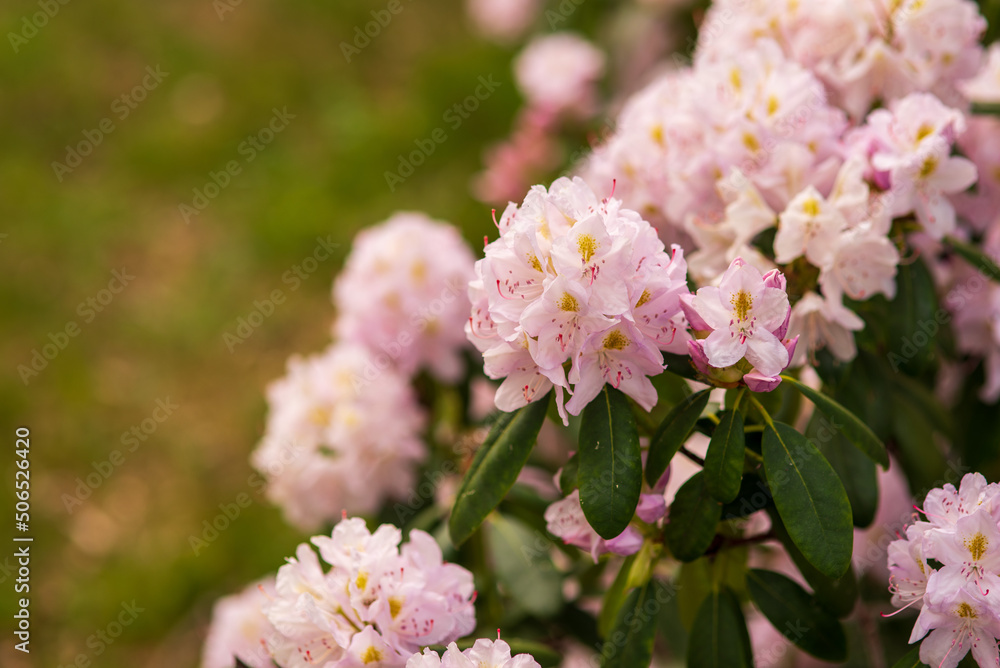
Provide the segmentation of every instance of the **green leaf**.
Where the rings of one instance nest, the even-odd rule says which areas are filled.
[[[813,444],[795,429],[782,423],[766,427],[762,444],[765,471],[776,508],[791,538],[807,559],[822,573],[836,580],[849,568],[852,551],[853,531],[851,507],[843,486],[834,470]]]
[[[578,481],[582,509],[590,525],[602,538],[611,539],[623,532],[632,519],[640,496],[642,484],[642,465],[638,431],[627,398],[619,391],[606,385],[601,393],[582,410],[579,444],[579,466]]]
[[[690,633],[703,602],[713,589],[713,575],[707,557],[693,562],[682,563],[677,580],[678,594],[677,598],[680,621],[686,631]]]
[[[469,538],[493,509],[498,505],[513,485],[518,475],[526,462],[544,421],[549,400],[541,399],[511,413],[501,413],[483,444],[476,453],[459,489],[449,522],[449,532],[454,545],[459,546]]]
[[[874,519],[879,499],[879,491],[876,464],[851,445],[839,432],[831,434],[827,431],[823,431],[822,421],[816,427],[816,418],[818,414],[814,414],[806,433],[816,444],[820,451],[831,465],[843,484],[852,508],[853,523],[857,527],[867,527]]]
[[[669,520],[664,529],[665,540],[674,557],[683,562],[693,561],[701,557],[709,547],[715,535],[717,526],[722,514],[722,504],[709,496],[705,483],[705,475],[703,471],[699,471],[685,482],[677,492],[669,511]]]
[[[540,617],[548,617],[557,613],[563,605],[561,579],[550,558],[548,547],[552,545],[550,539],[540,532],[533,531],[519,521],[496,513],[491,515],[485,526],[487,538],[497,579],[509,593],[514,604],[530,614]]]
[[[910,651],[894,664],[892,668],[919,668],[927,665],[920,661],[919,654],[920,644],[916,644]]]
[[[712,436],[705,460],[704,468],[707,490],[716,500],[726,503],[733,501],[739,494],[743,470],[745,446],[744,423],[741,413],[737,410],[724,412]]]
[[[698,376],[696,371],[691,363],[691,358],[685,355],[681,355],[664,352],[662,354],[667,371],[687,379],[697,380]]]
[[[771,624],[789,640],[805,651],[822,660],[842,663],[847,657],[847,643],[844,631],[838,620],[820,607],[809,593],[792,580],[778,573],[752,568],[747,574],[747,586],[753,601]]]
[[[687,664],[689,668],[752,668],[754,664],[749,636],[739,602],[733,593],[724,587],[709,594],[701,605],[690,636]]]
[[[949,246],[953,251],[967,261],[972,267],[980,272],[988,278],[996,282],[1000,282],[1000,268],[981,248],[969,243],[950,236],[944,238],[945,245]]]
[[[769,512],[772,522],[772,530],[778,539],[784,546],[795,565],[813,590],[815,599],[823,608],[839,618],[845,617],[853,611],[859,594],[857,580],[853,567],[849,568],[845,574],[837,579],[830,578],[818,571],[804,556],[792,541],[780,518],[772,507]]]
[[[936,359],[935,351],[936,341],[934,336],[928,336],[924,328],[933,324],[936,330],[938,313],[937,292],[933,278],[922,259],[898,267],[896,280],[897,293],[891,304],[892,315],[888,323],[888,335],[889,355],[895,371],[900,367],[916,375],[928,370]]]
[[[567,496],[571,494],[573,490],[577,488],[577,483],[579,467],[579,458],[577,454],[573,454],[559,472],[559,488],[563,496]]]
[[[655,485],[666,469],[670,461],[687,439],[699,417],[707,405],[711,389],[706,389],[691,395],[672,409],[660,425],[650,444],[645,473],[646,480],[651,486]]]
[[[737,497],[732,501],[724,505],[722,511],[722,519],[727,520],[747,517],[757,511],[773,506],[771,492],[766,483],[757,475],[749,473],[743,477]]]
[[[601,647],[601,665],[625,668],[649,668],[652,658],[658,616],[662,602],[669,595],[666,589],[655,580],[650,580],[646,585],[631,592],[620,610],[614,627],[606,642]]]
[[[613,625],[626,598],[628,591],[627,585],[635,559],[635,555],[631,555],[624,560],[612,584],[608,589],[604,597],[601,610],[598,617],[598,632],[602,638],[607,638],[612,629]]]
[[[869,427],[850,411],[833,399],[826,395],[811,388],[792,376],[782,375],[782,379],[792,385],[815,404],[816,408],[823,412],[831,422],[832,428],[840,431],[847,439],[876,463],[882,466],[884,470],[888,470],[889,460],[885,446]]]

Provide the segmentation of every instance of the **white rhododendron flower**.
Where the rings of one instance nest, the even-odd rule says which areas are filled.
[[[372,534],[360,518],[341,520],[330,535],[311,538],[323,561],[331,567],[327,570],[310,546],[302,543],[289,563],[278,570],[275,596],[263,606],[264,613],[280,634],[269,644],[274,660],[283,668],[344,668],[367,665],[401,668],[423,646],[448,643],[471,632],[475,626],[473,574],[460,566],[442,562],[442,552],[432,537],[422,531],[412,530],[409,542],[400,548],[401,530],[391,525],[382,525]]]
[[[411,374],[424,367],[443,380],[453,381],[462,373],[461,350],[466,344],[462,331],[469,307],[465,286],[472,277],[474,255],[456,228],[446,223],[435,221],[421,213],[402,212],[394,215],[385,222],[359,232],[344,268],[334,284],[333,297],[337,312],[335,335],[342,340],[367,346],[377,358],[390,360],[402,373]]]
[[[426,418],[405,378],[391,367],[379,368],[371,352],[363,346],[336,343],[320,354],[306,358],[294,357],[289,360],[287,375],[268,387],[269,412],[265,434],[251,461],[268,481],[267,497],[282,507],[289,522],[304,529],[314,529],[339,517],[344,510],[353,513],[374,512],[387,498],[404,498],[413,486],[416,465],[425,457],[425,447],[419,438]]]
[[[506,642],[499,640],[477,639],[473,647],[462,651],[452,642],[441,656],[428,648],[421,654],[412,656],[406,664],[406,668],[540,668],[539,664],[529,654],[519,654],[512,657],[510,647]]]
[[[277,636],[277,632],[262,611],[262,607],[275,592],[275,579],[270,577],[250,585],[242,592],[219,599],[213,607],[212,618],[203,649],[201,668],[233,668],[237,659],[250,668],[273,668],[268,644]]]
[[[469,339],[483,352],[487,376],[504,380],[495,397],[498,408],[509,412],[543,397],[554,386],[560,413],[577,414],[608,384],[623,391],[648,410],[656,403],[656,392],[648,377],[663,372],[661,350],[682,353],[688,337],[678,298],[688,292],[683,252],[676,245],[669,256],[654,229],[635,212],[622,208],[621,202],[612,198],[602,200],[580,179],[560,178],[548,189],[535,185],[520,206],[510,204],[499,221],[500,238],[485,247],[485,257],[476,263],[476,280],[469,285],[473,311],[466,328]],[[565,391],[574,396],[563,406]]]
[[[554,115],[565,114],[576,116],[586,116],[593,112],[596,101],[596,84],[604,72],[605,58],[603,52],[581,37],[571,33],[557,33],[536,38],[526,46],[514,63],[515,79],[529,106],[545,110]]]

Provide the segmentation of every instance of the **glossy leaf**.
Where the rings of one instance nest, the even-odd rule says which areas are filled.
[[[819,606],[810,594],[792,580],[776,572],[752,568],[747,574],[747,586],[752,599],[771,624],[789,640],[805,651],[822,660],[842,663],[847,657],[847,642],[843,628],[837,619]]]
[[[694,561],[703,555],[710,545],[715,535],[717,526],[722,514],[722,505],[710,496],[706,488],[705,473],[701,470],[685,482],[678,491],[669,510],[669,520],[664,529],[665,540],[674,557],[683,562]]]
[[[821,572],[831,578],[838,578],[845,573],[850,564],[853,542],[853,526],[850,504],[843,486],[834,470],[813,444],[795,429],[782,423],[775,423],[773,428],[769,426],[765,429],[763,444],[764,468],[777,510],[791,538],[806,558]]]
[[[910,651],[894,664],[892,668],[920,668],[927,665],[920,661],[919,654],[920,644],[916,644]]]
[[[717,591],[711,592],[705,599],[700,608],[691,633],[688,651],[688,668],[750,668],[754,666],[749,636],[739,601],[729,590],[724,587]]]
[[[548,549],[549,539],[539,532],[530,529],[519,521],[496,513],[491,516],[485,527],[487,537],[497,578],[517,606],[530,614],[541,617],[546,617],[556,614],[561,608],[563,603],[560,577],[551,560]]]
[[[825,414],[830,421],[832,428],[837,430],[841,433],[853,444],[875,462],[887,470],[889,465],[888,455],[885,446],[872,430],[853,413],[829,396],[806,385],[797,379],[787,375],[782,375],[783,381],[788,382],[815,404],[816,408]]]
[[[449,522],[449,531],[453,545],[460,545],[471,536],[487,516],[501,501],[513,485],[529,456],[545,418],[549,400],[543,399],[510,413],[501,413],[483,444],[477,452],[459,489]]]
[[[561,469],[559,473],[559,488],[563,496],[567,496],[573,492],[577,487],[577,482],[579,467],[579,458],[575,452]]]
[[[635,555],[631,555],[624,560],[614,580],[605,593],[601,610],[598,616],[598,633],[605,639],[610,633],[620,610],[625,601],[628,594],[627,584],[630,578],[632,567],[635,561]]]
[[[687,439],[699,417],[707,405],[711,389],[706,389],[689,396],[670,411],[657,430],[650,443],[645,475],[648,483],[653,486],[664,473],[670,461]]]
[[[737,410],[723,412],[711,439],[705,460],[706,488],[713,498],[724,503],[732,502],[739,494],[743,470],[745,446],[744,423],[742,414]]]
[[[620,391],[606,385],[601,392],[582,412],[578,454],[579,458],[578,484],[583,512],[593,529],[603,538],[610,539],[619,535],[631,521],[638,503],[642,484],[642,464],[638,430],[627,399]]]

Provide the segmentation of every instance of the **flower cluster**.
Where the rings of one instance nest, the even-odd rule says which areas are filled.
[[[358,233],[344,268],[334,284],[333,297],[337,312],[335,335],[343,341],[367,346],[375,354],[388,356],[402,373],[411,374],[426,366],[436,376],[447,381],[456,380],[462,370],[460,351],[465,342],[462,329],[469,307],[464,288],[472,276],[473,254],[455,227],[433,220],[421,213],[400,212],[378,225]]]
[[[1000,485],[989,483],[978,472],[964,475],[958,490],[951,484],[928,492],[922,511],[928,520],[918,521],[906,528],[906,538],[894,541],[888,546],[888,562],[893,605],[899,606],[919,605],[921,609],[910,637],[912,643],[924,638],[920,648],[920,660],[926,664],[943,668],[954,668],[970,650],[979,666],[996,666],[1000,661],[997,644],[1000,633],[1000,493]]]
[[[808,183],[828,192],[839,164],[838,139],[848,123],[844,113],[828,105],[822,84],[804,67],[785,58],[777,44],[765,41],[737,57],[664,74],[629,100],[618,119],[615,133],[594,151],[583,171],[590,183],[602,183],[618,178],[624,203],[656,221],[687,230],[715,225],[723,216],[727,195],[749,180],[773,209],[781,210]]]
[[[530,106],[553,115],[567,114],[586,117],[593,112],[596,102],[596,82],[604,72],[605,58],[603,52],[581,37],[571,33],[557,33],[537,38],[530,43],[517,58],[514,64],[515,80]]]
[[[289,522],[307,530],[339,517],[342,511],[360,513],[373,512],[388,496],[404,496],[413,485],[415,468],[426,452],[419,436],[426,419],[405,377],[390,367],[379,370],[368,348],[343,343],[331,345],[324,353],[306,358],[293,357],[289,360],[287,376],[268,387],[269,412],[265,435],[252,457],[253,465],[268,478],[268,497],[282,507]]]
[[[472,648],[462,651],[452,642],[442,656],[426,648],[422,654],[412,656],[406,664],[406,668],[540,668],[539,664],[529,654],[519,654],[511,658],[510,646],[502,640],[492,641],[485,639],[478,639]]]
[[[781,381],[779,374],[790,364],[798,337],[785,341],[791,313],[784,276],[777,270],[771,270],[764,276],[741,258],[736,258],[724,275],[718,287],[708,286],[700,288],[696,294],[682,297],[682,306],[692,326],[702,337],[688,342],[688,348],[694,363],[702,375],[723,385],[735,385],[740,378],[752,391],[772,391]]]
[[[877,0],[865,3],[800,0],[793,3],[775,3],[764,0],[719,0],[713,2],[700,32],[697,53],[699,62],[715,62],[739,57],[757,47],[762,39],[775,40],[790,58],[810,69],[824,82],[838,104],[856,118],[862,118],[876,101],[889,102],[913,92],[927,91],[950,103],[960,97],[956,85],[977,73],[982,50],[978,42],[986,24],[975,3],[968,0]]]
[[[261,581],[251,584],[244,591],[218,600],[213,607],[211,623],[203,649],[201,667],[206,668],[233,668],[235,658],[250,668],[273,668],[268,642],[277,636],[277,632],[262,612],[262,604],[274,596],[275,582],[272,576]]]
[[[510,204],[499,222],[500,238],[485,247],[485,257],[476,263],[476,280],[469,284],[473,310],[466,328],[469,339],[483,352],[487,376],[504,380],[496,395],[497,407],[508,412],[543,397],[554,386],[560,413],[577,414],[608,384],[622,390],[648,410],[656,403],[656,392],[648,377],[663,372],[662,350],[684,352],[687,334],[678,298],[687,292],[685,262],[679,246],[668,256],[654,229],[635,212],[623,208],[616,198],[600,200],[581,179],[560,178],[547,190],[541,186],[533,187],[521,206]],[[563,391],[572,392],[572,398],[563,407]]]
[[[458,565],[443,563],[441,550],[430,535],[413,529],[408,543],[400,547],[401,531],[392,525],[383,525],[371,534],[361,519],[353,518],[339,522],[330,537],[318,536],[311,540],[330,569],[325,571],[315,551],[307,544],[299,545],[295,557],[278,570],[275,596],[263,605],[263,612],[279,634],[268,642],[273,658],[283,668],[343,668],[373,664],[388,667],[403,667],[411,656],[427,645],[448,643],[471,632],[475,626],[473,574]]]

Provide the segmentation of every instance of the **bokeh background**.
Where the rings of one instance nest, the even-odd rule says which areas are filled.
[[[521,44],[493,44],[471,31],[462,0],[401,0],[403,10],[348,62],[342,45],[389,4],[384,0],[323,3],[303,0],[176,0],[168,2],[38,0],[0,5],[0,148],[0,301],[5,329],[0,345],[6,371],[0,379],[0,478],[0,667],[62,666],[135,667],[197,667],[213,601],[278,568],[306,536],[289,527],[264,497],[247,458],[264,430],[266,383],[282,375],[288,355],[323,349],[333,317],[329,291],[356,231],[401,210],[420,210],[460,226],[475,249],[493,229],[489,206],[473,198],[469,182],[483,167],[484,149],[507,136],[521,101],[512,81],[511,61]],[[12,535],[31,536],[31,655],[13,650],[16,562]],[[14,530],[15,428],[31,429],[31,523],[27,534]],[[572,1],[556,27],[613,39],[616,27],[604,23],[614,0]],[[384,176],[438,127],[448,136],[405,181],[390,188]],[[501,84],[457,129],[444,114],[476,90],[481,76]],[[259,151],[246,142],[270,124],[275,108],[295,117]],[[558,172],[583,150],[601,124],[566,139]],[[206,527],[227,509],[240,511],[216,537]],[[210,184],[233,160],[241,170],[217,190]],[[117,620],[133,606],[142,610],[115,638]],[[331,257],[314,263],[320,238],[336,247]],[[278,289],[286,300],[259,307]],[[120,291],[114,272],[133,277]],[[549,31],[543,11],[535,29]],[[253,332],[238,327],[249,316]],[[661,39],[646,55],[663,50]]]
[[[401,209],[419,209],[462,226],[471,241],[493,230],[488,207],[472,199],[468,180],[481,168],[483,147],[504,137],[519,104],[509,65],[516,46],[495,46],[471,34],[459,0],[403,0],[404,10],[348,64],[341,48],[386,0],[323,3],[300,0],[178,0],[163,3],[104,0],[58,4],[56,13],[24,43],[9,41],[41,7],[34,1],[0,5],[4,38],[0,47],[0,239],[3,374],[0,389],[3,432],[0,495],[0,666],[69,666],[82,653],[96,666],[196,667],[212,601],[277,568],[302,538],[251,484],[248,456],[263,431],[266,383],[281,375],[291,353],[317,351],[326,344],[333,315],[328,291],[355,232]],[[15,429],[18,425],[31,428],[31,551],[31,655],[12,650]],[[438,126],[447,129],[448,139],[392,193],[383,175]],[[492,75],[502,86],[454,131],[441,120],[448,108],[474,92],[479,77]],[[230,348],[223,338],[277,288],[287,297],[250,337]],[[242,493],[253,501],[196,557],[190,539]],[[188,223],[178,210],[234,159],[242,170]],[[17,371],[72,321],[81,329],[42,371],[24,381]],[[269,123],[275,107],[295,116],[250,163],[239,146]],[[52,166],[99,128],[106,117],[115,127],[68,174]],[[298,283],[282,280],[316,250],[318,236],[339,244],[336,253]],[[118,449],[125,459],[81,504],[66,499]],[[132,601],[144,611],[109,645],[98,637]],[[122,119],[123,101],[147,76],[147,66],[167,74]],[[596,22],[603,2],[589,0],[561,28]],[[131,453],[121,438],[145,420],[155,431]],[[135,277],[104,306],[115,269]],[[150,421],[160,400],[178,405],[164,422]],[[101,312],[84,305],[96,299]]]

